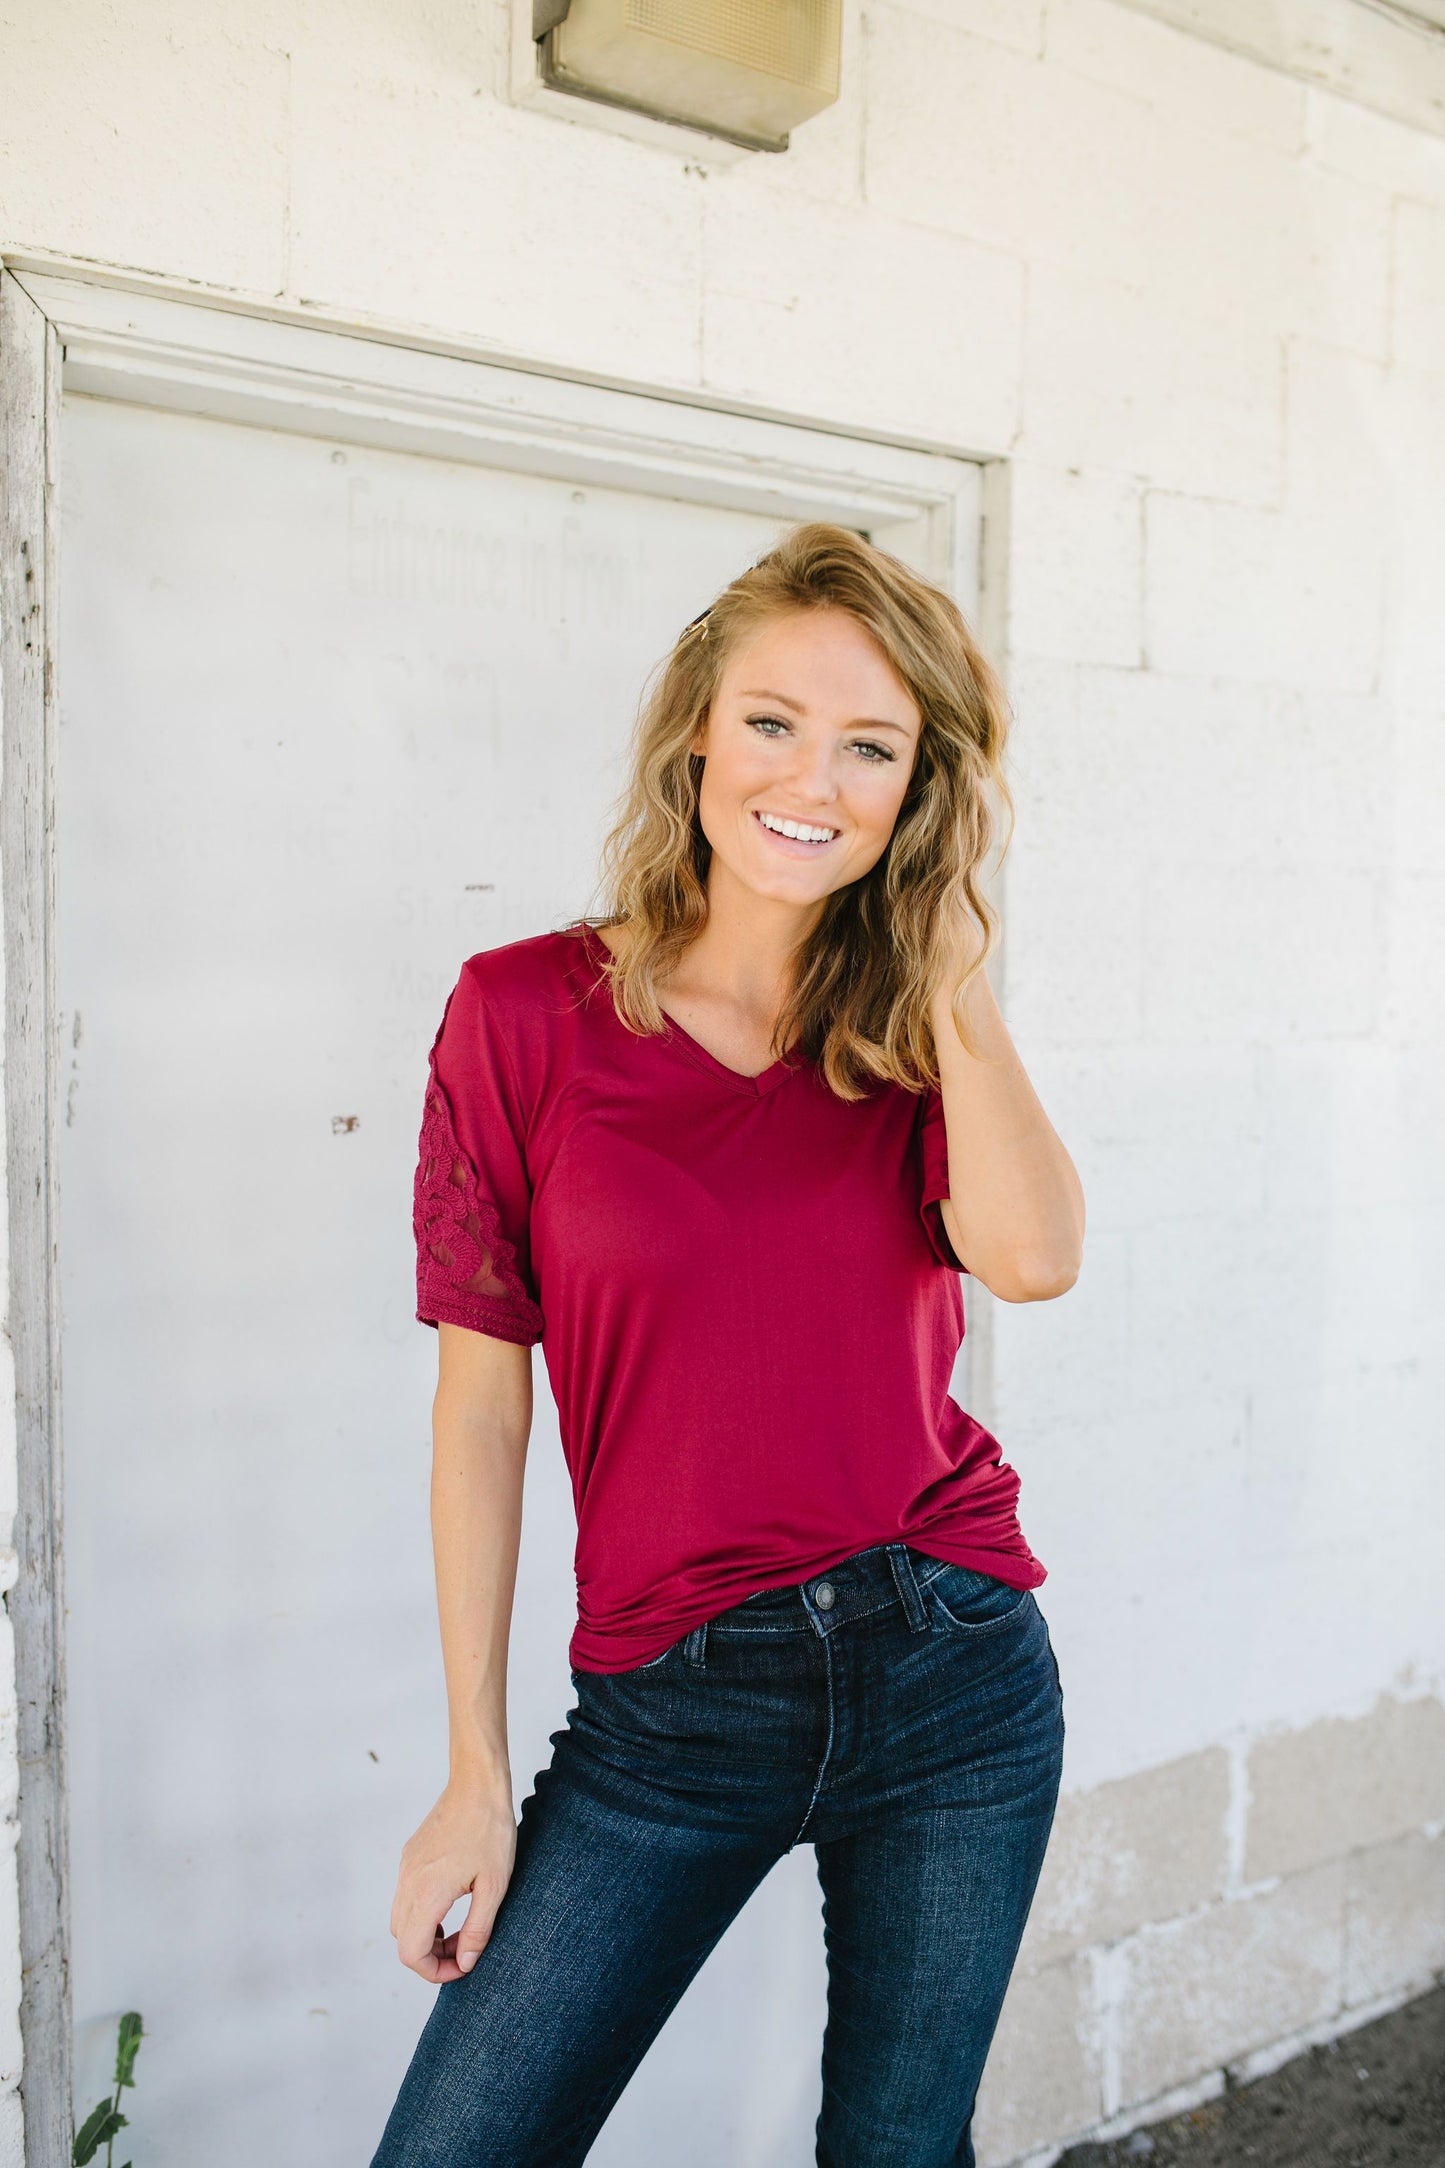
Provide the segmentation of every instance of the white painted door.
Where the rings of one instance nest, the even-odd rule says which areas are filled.
[[[146,2024],[121,2152],[141,2168],[363,2168],[435,1992],[399,1965],[387,1926],[400,1847],[445,1781],[445,1711],[428,1536],[429,1405],[436,1341],[413,1320],[410,1189],[427,1049],[463,957],[588,908],[599,841],[643,679],[677,631],[777,530],[757,517],[76,398],[63,417],[57,974],[64,1040],[61,1231],[72,1915],[80,2116],[108,2087],[115,2015],[136,2007]],[[595,2149],[599,2168],[766,2166],[810,2158],[824,1983],[811,1850],[770,1877],[676,2013]],[[574,1520],[541,1360],[511,1672],[513,1755],[521,1799],[568,1705]]]

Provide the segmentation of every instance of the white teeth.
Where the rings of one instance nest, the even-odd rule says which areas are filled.
[[[771,830],[794,839],[820,843],[831,840],[838,831],[827,828],[815,827],[759,813],[760,822]]]

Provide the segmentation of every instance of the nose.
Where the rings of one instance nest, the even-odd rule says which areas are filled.
[[[797,744],[789,782],[792,793],[801,801],[821,809],[836,800],[838,792],[832,749],[824,740],[811,745],[806,742]]]

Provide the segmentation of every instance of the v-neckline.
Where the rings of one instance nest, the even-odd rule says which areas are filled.
[[[782,1056],[756,1075],[748,1075],[727,1065],[691,1034],[669,1010],[663,1013],[679,1049],[716,1078],[752,1097],[763,1097],[791,1076],[801,1064]],[[584,944],[591,948],[600,976],[608,978],[606,963],[598,960],[596,950],[610,962],[612,953],[598,931],[583,919],[579,925]],[[612,990],[608,979],[609,999]]]

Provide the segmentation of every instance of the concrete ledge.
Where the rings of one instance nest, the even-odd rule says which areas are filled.
[[[980,2168],[1002,2168],[1030,2150],[1090,2124],[1102,2110],[1102,2085],[1096,2036],[1091,2018],[1087,1963],[1071,1961],[1029,1973],[1014,1972],[979,2092],[974,2134]]]
[[[1433,1698],[1404,1701],[1387,1695],[1365,1716],[1354,1719],[1327,1719],[1297,1731],[1262,1738],[1251,1748],[1248,1761],[1249,1796],[1244,1871],[1247,1882],[1291,1874],[1325,1860],[1402,1837],[1445,1814],[1445,1706]]]
[[[1392,16],[1349,0],[1275,0],[1277,4],[1262,8],[1256,0],[1123,0],[1123,4],[1254,60],[1357,101],[1421,129],[1445,134],[1445,44],[1424,0],[1413,11],[1406,0]]]
[[[1344,1864],[1334,1861],[1282,1883],[1272,1891],[1226,1903],[1160,1929],[1146,1931],[1119,1953],[1116,2011],[1118,2103],[1147,2100],[1271,2040],[1327,2018],[1343,2005],[1344,1915]]]
[[[1227,1865],[1228,1754],[1216,1747],[1060,1800],[1049,1847],[1020,1954],[1020,1967],[1040,1970],[1092,1945],[1113,1942],[1147,1924],[1168,1921],[1224,1896]]]
[[[1431,1837],[1416,1833],[1348,1860],[1346,1867],[1346,1942],[1345,1999],[1354,2005],[1414,1987],[1424,1988],[1445,1964],[1445,1832]]]

